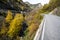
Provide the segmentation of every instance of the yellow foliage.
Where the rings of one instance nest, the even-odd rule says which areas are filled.
[[[17,35],[19,30],[23,27],[21,27],[23,20],[23,15],[21,14],[16,14],[16,15],[12,21],[11,21],[8,33],[9,36],[12,37],[15,35]]]
[[[38,24],[35,24],[33,23],[26,29],[29,30],[28,35],[30,36],[37,30],[38,26]]]
[[[6,18],[6,22],[9,23],[10,23],[10,22],[12,19],[13,18],[12,15],[11,11],[8,10],[8,12]]]
[[[0,34],[6,34],[7,30],[9,30],[5,27],[5,23],[3,23]]]
[[[6,27],[2,27],[1,32],[1,34],[5,34],[7,32],[7,28]]]
[[[26,35],[31,37],[35,32],[36,34],[36,31],[38,28],[41,22],[41,20],[44,18],[40,15],[43,14],[38,10],[40,9],[36,10],[35,12],[35,10],[31,12],[29,12],[31,13],[24,18],[26,19],[28,24],[28,29],[27,27],[26,33],[28,33],[28,35]]]
[[[21,9],[24,10],[24,6],[21,6]]]

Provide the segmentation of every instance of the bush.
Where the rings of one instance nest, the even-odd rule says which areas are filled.
[[[13,37],[17,35],[19,34],[17,33],[21,30],[22,26],[21,26],[23,21],[24,21],[23,15],[21,14],[16,14],[16,15],[13,20],[12,20],[10,24],[8,33],[7,33],[9,37]]]
[[[13,18],[11,11],[8,10],[8,12],[6,18],[5,18],[7,23],[10,23]]]

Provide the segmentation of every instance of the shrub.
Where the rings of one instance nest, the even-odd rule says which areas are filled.
[[[9,37],[12,37],[17,35],[19,31],[22,27],[21,24],[22,26],[23,19],[23,15],[21,14],[16,14],[16,15],[13,20],[12,20],[10,24],[8,33],[7,33]]]
[[[6,18],[6,22],[9,23],[10,23],[13,17],[11,11],[8,10],[8,12]]]

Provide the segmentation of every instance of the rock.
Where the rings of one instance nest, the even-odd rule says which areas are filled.
[[[32,9],[38,8],[42,7],[42,4],[40,3],[35,4],[31,4],[28,2],[24,2]]]
[[[54,9],[51,13],[51,14],[55,15],[60,16],[60,7],[58,7]]]
[[[17,1],[19,0],[9,0],[3,1],[5,0],[0,0],[0,9],[10,10],[19,11],[17,12],[29,10],[28,9],[27,7],[29,6],[27,5],[21,0]]]

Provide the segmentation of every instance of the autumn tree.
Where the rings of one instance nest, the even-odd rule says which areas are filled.
[[[22,26],[21,26],[23,21],[24,21],[23,15],[21,14],[16,14],[16,15],[13,20],[12,20],[10,24],[8,33],[7,33],[9,37],[12,37],[17,35],[19,31],[20,29],[21,31]]]
[[[11,11],[8,10],[8,12],[6,18],[5,18],[7,23],[10,23],[13,18]]]

